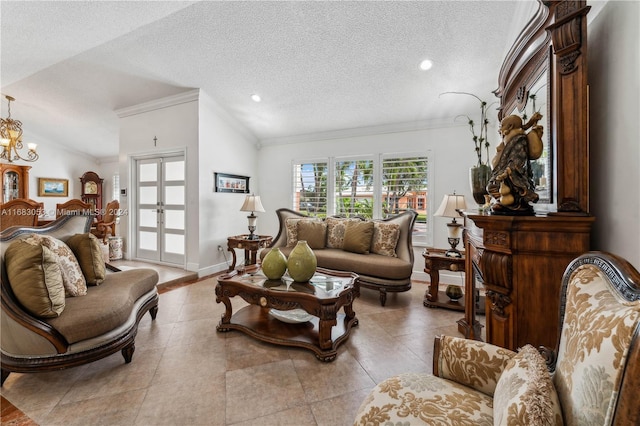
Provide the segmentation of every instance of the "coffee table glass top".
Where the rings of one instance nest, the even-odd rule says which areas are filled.
[[[255,272],[240,274],[232,279],[238,281],[244,284],[253,285],[274,291],[283,292],[300,292],[314,295],[319,298],[331,298],[336,297],[343,291],[346,286],[353,284],[353,278],[348,276],[344,277],[340,276],[334,276],[320,271],[316,272],[309,282],[294,282],[292,278],[286,274],[280,280],[269,280],[259,268]]]

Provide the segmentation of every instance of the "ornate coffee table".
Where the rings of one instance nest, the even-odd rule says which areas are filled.
[[[219,277],[215,290],[217,303],[224,303],[226,310],[217,327],[217,331],[222,332],[233,330],[239,330],[259,340],[280,345],[306,348],[313,351],[318,359],[328,362],[334,360],[337,355],[337,347],[347,339],[353,326],[359,324],[352,307],[355,298],[359,296],[358,276],[353,273],[335,271],[319,268],[314,276],[309,282],[303,283],[294,282],[286,276],[279,280],[268,280],[258,267],[241,271],[233,271]],[[233,313],[230,298],[239,296],[250,304]],[[342,307],[344,312],[339,312]]]

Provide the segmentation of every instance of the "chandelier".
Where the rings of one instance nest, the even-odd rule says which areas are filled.
[[[32,162],[37,160],[39,156],[36,151],[37,144],[31,143],[27,144],[28,150],[26,154],[26,158],[20,155],[19,150],[23,149],[22,136],[22,125],[21,121],[11,119],[11,102],[16,100],[7,94],[5,97],[8,101],[8,114],[7,118],[0,118],[0,144],[2,151],[0,155],[0,159],[3,159],[12,162],[16,160],[20,160]]]

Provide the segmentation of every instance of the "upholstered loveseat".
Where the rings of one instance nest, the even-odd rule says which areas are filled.
[[[638,397],[640,385],[640,274],[626,261],[610,254],[593,252],[579,257],[568,266],[562,281],[560,318],[561,334],[556,350],[552,351],[527,345],[516,352],[481,342],[454,337],[439,337],[434,342],[433,374],[407,373],[392,377],[378,384],[361,405],[354,425],[438,424],[471,425],[636,425],[640,424],[640,404]]]
[[[323,220],[306,216],[292,210],[282,208],[276,211],[279,221],[279,230],[270,247],[278,247],[287,257],[299,240],[306,240],[316,255],[318,266],[329,269],[358,273],[360,286],[378,290],[380,294],[380,302],[383,307],[386,302],[387,292],[402,292],[410,289],[414,257],[412,246],[412,234],[417,212],[407,211],[389,219],[369,221],[359,218],[346,218],[330,217]],[[268,248],[259,253],[262,259],[269,252]]]
[[[10,228],[0,233],[1,283],[1,379],[3,384],[11,372],[29,373],[63,369],[88,363],[121,351],[126,364],[132,360],[138,323],[147,311],[155,319],[158,307],[158,294],[156,288],[158,274],[152,269],[137,269],[109,272],[105,266],[98,240],[89,232],[93,215],[65,215],[44,228]],[[73,263],[74,258],[78,263],[79,271]]]

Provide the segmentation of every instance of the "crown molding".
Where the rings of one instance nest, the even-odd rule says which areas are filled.
[[[457,127],[461,125],[454,123],[452,118],[441,118],[443,119],[422,120],[409,122],[388,124],[346,129],[283,137],[261,139],[258,146],[291,144],[298,143],[304,143],[323,140],[339,139],[364,136],[415,131],[438,128],[449,127]]]
[[[119,118],[122,118],[148,112],[181,104],[196,101],[198,101],[200,93],[200,89],[194,89],[176,95],[170,96],[124,108],[115,110],[115,112]]]

